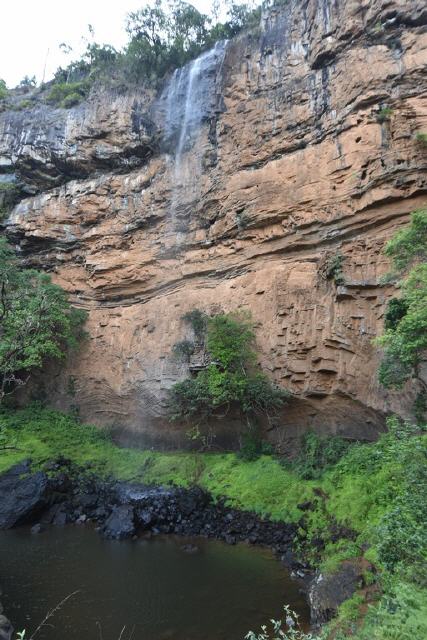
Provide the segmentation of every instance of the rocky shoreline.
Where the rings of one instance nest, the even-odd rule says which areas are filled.
[[[173,534],[184,536],[204,536],[222,540],[231,545],[241,541],[269,546],[278,554],[282,554],[295,569],[302,570],[302,566],[291,558],[291,545],[296,532],[296,525],[262,519],[255,514],[227,507],[223,501],[214,501],[207,492],[198,487],[189,488],[146,486],[125,482],[105,481],[75,468],[64,459],[50,463],[43,471],[32,472],[29,460],[15,466],[0,477],[0,529],[6,529],[25,524],[33,524],[32,531],[36,533],[49,524],[61,526],[71,523],[83,524],[91,521],[103,537],[114,539],[125,539],[140,535]]]
[[[292,551],[298,525],[264,519],[253,513],[228,507],[223,500],[214,501],[211,495],[197,486],[191,488],[146,486],[125,482],[101,480],[87,470],[83,472],[63,458],[50,463],[41,471],[33,471],[29,460],[14,466],[0,477],[0,529],[8,529],[25,524],[30,525],[32,534],[40,533],[47,526],[83,525],[91,523],[103,537],[120,540],[162,534],[171,534],[187,537],[201,536],[221,540],[228,544],[242,542],[270,547],[290,571],[293,577],[299,579],[308,599],[314,624],[327,621],[342,601],[342,581],[338,572],[336,580],[327,581],[312,572],[309,566],[299,561]],[[13,630],[0,605],[0,640],[10,640]],[[358,576],[352,573],[349,580],[348,569],[343,578],[347,583],[346,598],[357,588]],[[327,608],[323,607],[323,600],[327,601]]]

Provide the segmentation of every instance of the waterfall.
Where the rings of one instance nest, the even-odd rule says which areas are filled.
[[[171,219],[176,227],[178,213],[181,218],[189,215],[188,209],[197,197],[199,179],[201,174],[202,160],[200,149],[191,154],[185,154],[194,144],[200,135],[203,122],[208,120],[218,109],[217,78],[225,53],[226,41],[219,41],[214,47],[183,67],[175,71],[161,94],[158,106],[159,111],[162,115],[162,126],[164,133],[164,145],[169,154],[173,179],[171,202]]]

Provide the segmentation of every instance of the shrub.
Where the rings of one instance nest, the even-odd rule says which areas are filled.
[[[206,343],[211,363],[194,378],[190,378],[174,385],[170,391],[170,415],[172,420],[203,420],[214,414],[217,415],[226,413],[232,404],[237,405],[249,424],[251,417],[259,413],[267,414],[282,407],[286,396],[285,392],[271,383],[265,375],[254,370],[255,356],[252,346],[254,334],[251,322],[246,317],[221,314],[208,319],[198,311],[186,314],[185,318],[195,321],[194,329],[200,337],[202,327],[206,327]]]
[[[298,616],[295,612],[291,610],[289,606],[285,604],[284,608],[284,620],[269,619],[270,631],[266,625],[262,625],[260,633],[255,633],[251,631],[245,636],[245,640],[320,640],[320,637],[314,636],[310,633],[305,633],[300,627],[298,620]]]
[[[418,376],[418,367],[423,353],[427,347],[427,209],[412,213],[410,225],[395,235],[386,245],[385,252],[393,261],[394,268],[401,271],[413,265],[407,276],[400,284],[402,294],[400,299],[393,298],[388,304],[385,316],[385,333],[375,341],[384,348],[384,355],[379,370],[379,381],[386,387],[399,388],[413,375]]]
[[[240,449],[238,455],[239,458],[247,462],[256,460],[263,455],[273,455],[273,446],[267,441],[262,439],[260,434],[257,429],[252,428],[242,435]]]
[[[423,145],[426,145],[427,147],[427,133],[423,132],[418,132],[416,135],[416,141]]]
[[[337,253],[329,258],[328,259],[324,268],[324,277],[329,280],[333,280],[336,285],[341,285],[345,284],[342,268],[344,257],[341,253]]]
[[[0,78],[0,101],[3,100],[5,100],[8,96],[8,91],[7,86],[4,80]]]
[[[88,93],[90,87],[87,81],[81,80],[83,81],[71,82],[62,82],[53,84],[51,89],[46,99],[48,103],[65,108],[68,108],[84,100]]]
[[[384,328],[387,330],[395,330],[397,326],[400,321],[406,314],[408,310],[408,303],[405,299],[399,298],[393,298],[388,302],[385,314],[384,323]]]
[[[376,117],[376,118],[379,123],[383,123],[384,122],[389,121],[393,113],[393,110],[389,107],[383,107],[377,112]]]
[[[186,361],[188,362],[191,356],[194,352],[195,347],[193,342],[185,340],[175,344],[173,348],[173,352],[176,358],[180,360]]]
[[[207,316],[203,312],[198,309],[193,309],[195,310],[190,311],[183,315],[183,320],[190,324],[196,337],[198,341],[203,341],[207,328]]]
[[[25,383],[33,370],[41,367],[48,358],[63,358],[67,348],[76,346],[78,339],[82,337],[81,327],[85,317],[84,312],[74,309],[69,305],[65,292],[59,287],[52,284],[48,275],[20,268],[12,250],[7,244],[5,238],[0,238],[0,283],[1,297],[0,320],[0,402],[17,388]]]
[[[303,479],[315,479],[320,477],[327,468],[337,463],[347,451],[350,443],[342,438],[337,436],[320,436],[313,432],[309,432],[302,437],[301,442],[301,450],[295,462],[297,471]]]

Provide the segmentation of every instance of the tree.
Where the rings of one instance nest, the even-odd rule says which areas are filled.
[[[33,270],[21,268],[11,248],[4,238],[0,238],[0,404],[4,397],[26,383],[34,370],[39,369],[50,358],[61,359],[65,356],[67,349],[77,346],[78,341],[83,335],[82,326],[86,316],[85,312],[71,307],[63,290],[52,283],[49,276]]]
[[[412,376],[416,376],[425,387],[424,382],[419,379],[419,367],[423,354],[427,348],[427,210],[420,210],[412,213],[410,225],[395,235],[386,245],[385,254],[392,258],[394,269],[403,274],[410,269],[405,278],[399,282],[401,297],[390,300],[385,315],[385,333],[376,341],[384,350],[384,356],[379,369],[379,380],[387,388],[400,388]]]
[[[3,79],[0,78],[0,100],[2,100],[6,99],[8,95],[8,91],[6,83]]]
[[[267,415],[283,406],[287,393],[272,383],[263,373],[256,370],[256,355],[253,348],[254,336],[253,325],[246,316],[220,314],[210,318],[205,317],[206,334],[205,339],[205,347],[209,355],[210,364],[194,378],[189,378],[174,385],[170,392],[170,414],[172,420],[182,420],[196,424],[212,416],[223,417],[233,405],[239,409],[244,420],[251,426],[257,414]],[[194,317],[200,318],[200,314],[197,310],[183,317],[191,322]]]

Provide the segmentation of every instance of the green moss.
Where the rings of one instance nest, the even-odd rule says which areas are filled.
[[[383,435],[376,443],[352,445],[343,452],[339,461],[326,466],[315,480],[302,479],[298,462],[285,464],[266,454],[254,461],[243,461],[233,453],[164,453],[116,447],[104,432],[57,412],[34,406],[26,410],[0,412],[0,473],[25,458],[31,458],[35,467],[40,467],[53,458],[63,456],[103,477],[154,484],[199,485],[216,497],[224,496],[229,505],[275,519],[298,523],[299,548],[324,572],[335,572],[343,560],[362,556],[376,567],[364,578],[367,586],[381,579],[382,594],[375,586],[378,601],[362,607],[359,593],[341,606],[338,617],[330,627],[327,637],[338,639],[351,636],[358,640],[415,640],[427,637],[427,619],[425,567],[427,544],[427,508],[425,499],[426,483],[427,435],[395,419],[389,421],[389,433]],[[17,449],[1,450],[1,446],[13,444]],[[297,506],[305,502],[304,511]]]
[[[427,146],[427,133],[423,132],[418,132],[416,135],[416,141],[422,144],[423,145]]]

